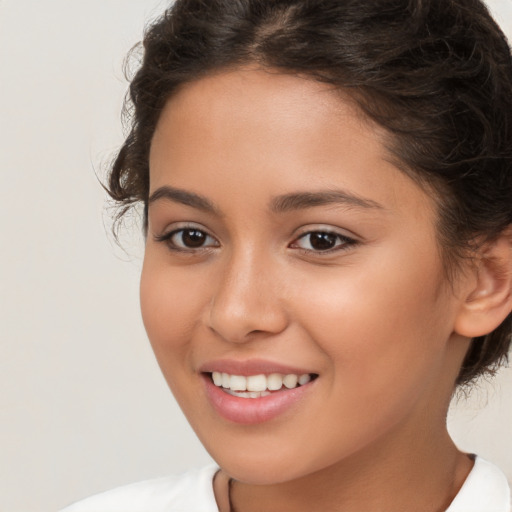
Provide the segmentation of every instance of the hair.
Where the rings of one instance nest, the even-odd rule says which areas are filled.
[[[144,33],[142,62],[131,83],[125,107],[129,117],[130,132],[115,159],[108,178],[107,190],[119,206],[114,230],[125,213],[136,203],[144,204],[144,228],[147,229],[147,206],[149,190],[149,151],[154,130],[166,101],[183,85],[212,73],[253,64],[285,73],[292,73],[325,82],[348,94],[366,116],[384,128],[389,137],[388,148],[399,168],[428,189],[438,208],[438,237],[445,267],[452,269],[475,248],[474,240],[491,241],[512,224],[512,59],[507,40],[480,0],[234,0],[178,0]],[[499,365],[506,361],[512,334],[512,314],[494,332],[473,339],[457,379],[456,385],[467,384],[483,373],[493,374]]]

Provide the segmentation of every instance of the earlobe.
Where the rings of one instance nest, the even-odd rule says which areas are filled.
[[[455,332],[466,337],[472,338],[488,334],[498,327],[512,311],[512,226],[504,231],[496,240],[485,245],[482,249],[476,263],[469,283],[468,290],[461,299],[461,306],[455,322]]]

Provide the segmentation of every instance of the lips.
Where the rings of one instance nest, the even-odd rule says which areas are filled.
[[[201,369],[207,396],[214,410],[223,418],[231,422],[242,424],[255,424],[272,420],[283,414],[299,402],[306,399],[315,384],[317,374],[306,371],[302,368],[294,368],[261,360],[239,361],[232,361],[222,360],[203,365]]]
[[[211,373],[215,372],[226,373],[232,375],[237,375],[246,376],[262,374],[269,375],[273,373],[279,373],[284,375],[289,374],[294,374],[301,375],[315,373],[309,368],[292,366],[280,363],[262,359],[237,360],[231,359],[220,359],[208,362],[199,366],[198,370],[202,373]]]

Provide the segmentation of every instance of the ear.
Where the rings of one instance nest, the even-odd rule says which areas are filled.
[[[455,332],[463,336],[472,338],[488,334],[498,327],[512,311],[512,226],[508,227],[496,240],[487,244],[479,251],[479,255],[474,268],[467,277],[467,283],[466,290],[461,298],[461,306],[457,316],[454,328]]]

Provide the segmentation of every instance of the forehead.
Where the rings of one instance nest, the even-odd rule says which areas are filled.
[[[258,191],[284,194],[294,188],[301,190],[347,188],[357,195],[373,196],[372,200],[392,205],[402,193],[401,188],[417,188],[416,184],[395,167],[383,142],[386,137],[385,131],[365,118],[347,94],[312,79],[265,69],[241,69],[214,74],[183,86],[166,104],[154,134],[150,156],[150,194],[163,185],[170,185],[179,188],[191,188],[204,195],[221,193],[221,182],[230,181],[229,190],[250,191],[252,197],[256,197]]]

